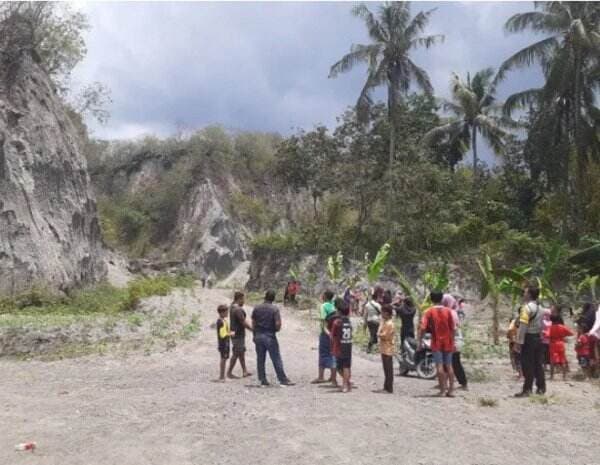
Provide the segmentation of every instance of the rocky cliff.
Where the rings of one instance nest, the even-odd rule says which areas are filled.
[[[33,60],[24,60],[18,78],[9,86],[5,83],[0,83],[0,294],[10,294],[24,290],[34,285],[47,287],[54,290],[64,290],[102,278],[107,273],[102,257],[101,237],[96,211],[96,204],[92,193],[85,159],[80,150],[81,142],[64,106],[56,94],[48,77]]]

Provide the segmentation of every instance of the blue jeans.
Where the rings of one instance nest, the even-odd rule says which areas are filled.
[[[318,348],[319,354],[319,368],[335,369],[335,357],[332,356],[331,351],[331,341],[329,336],[325,333],[321,332],[319,339],[319,344]]]
[[[268,352],[274,367],[278,379],[281,384],[289,381],[285,374],[277,340],[275,334],[265,333],[256,333],[254,339],[257,357],[257,369],[259,381],[263,384],[267,382],[265,371],[266,354]]]
[[[438,351],[434,351],[433,353],[432,351],[433,360],[435,364],[452,365],[453,353],[453,352]]]

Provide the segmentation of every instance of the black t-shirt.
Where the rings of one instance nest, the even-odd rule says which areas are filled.
[[[402,330],[404,333],[409,332],[414,332],[414,319],[416,312],[416,308],[405,304],[403,304],[398,307],[396,315],[401,319],[402,323]]]
[[[235,333],[234,339],[240,339],[245,338],[245,333],[246,329],[244,323],[246,316],[244,309],[237,304],[233,303],[230,308],[230,327],[231,331]]]
[[[352,357],[352,341],[353,331],[351,322],[349,317],[345,316],[340,318],[342,322],[341,329],[341,338],[340,342],[341,346],[341,358],[347,359]]]
[[[274,333],[278,331],[277,327],[281,320],[279,310],[277,306],[266,302],[255,307],[252,313],[253,328],[255,333]]]

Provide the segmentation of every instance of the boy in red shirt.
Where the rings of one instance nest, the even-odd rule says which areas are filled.
[[[439,382],[440,396],[454,397],[454,374],[452,366],[452,357],[455,350],[454,341],[455,324],[452,312],[449,308],[442,306],[443,293],[438,291],[432,291],[429,297],[434,305],[424,313],[421,322],[419,330],[419,347],[422,347],[422,339],[425,333],[430,333],[432,338],[431,343],[431,348]]]
[[[578,322],[579,332],[575,348],[579,364],[586,377],[590,378],[591,373],[590,366],[591,368],[592,343],[591,337],[587,334],[590,330],[589,326],[583,321]]]
[[[337,317],[333,320],[330,333],[331,341],[331,352],[336,360],[337,371],[341,374],[343,380],[342,385],[342,392],[347,394],[351,389],[351,380],[352,338],[352,326],[349,316],[350,308],[346,302],[339,297],[335,302],[335,306],[337,310]]]

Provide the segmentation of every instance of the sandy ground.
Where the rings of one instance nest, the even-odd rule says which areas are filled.
[[[430,398],[432,382],[396,377],[394,395],[372,393],[383,381],[379,360],[358,355],[354,357],[353,378],[359,388],[346,395],[308,383],[316,375],[316,334],[289,310],[283,311],[284,325],[280,339],[285,368],[296,387],[257,388],[255,377],[221,384],[212,382],[219,368],[215,333],[209,326],[215,318],[214,309],[232,291],[196,290],[204,328],[197,340],[180,345],[175,350],[147,355],[142,354],[95,356],[51,362],[34,361],[24,362],[0,360],[0,464],[113,465],[155,464],[165,465],[208,464],[274,465],[291,464],[410,464],[421,465],[600,464],[600,390],[589,383],[555,381],[549,385],[550,405],[509,398],[519,387],[506,368],[490,365],[502,382],[473,384],[470,390],[453,399]],[[38,442],[36,453],[14,452],[14,444],[29,440]],[[498,400],[497,407],[481,407],[477,400],[483,396]],[[248,336],[249,364],[255,372],[253,345]]]

